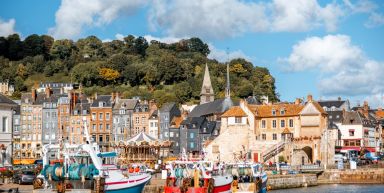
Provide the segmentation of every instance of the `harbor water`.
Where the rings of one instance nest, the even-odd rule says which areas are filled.
[[[384,191],[384,185],[382,184],[363,184],[365,185],[359,184],[333,184],[329,185],[322,185],[310,187],[303,188],[285,189],[269,191],[272,193],[383,193]]]

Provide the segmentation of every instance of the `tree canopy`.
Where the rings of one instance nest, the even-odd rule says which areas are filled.
[[[122,40],[115,40],[108,42],[102,42],[97,36],[89,36],[75,41],[67,39],[56,40],[48,35],[31,34],[22,41],[17,33],[6,37],[0,37],[0,81],[6,80],[15,86],[16,92],[21,92],[31,88],[34,83],[41,81],[50,81],[55,82],[59,80],[81,83],[88,93],[96,92],[106,94],[112,91],[123,93],[125,97],[139,96],[149,99],[154,98],[160,103],[174,101],[181,103],[199,101],[200,93],[205,64],[209,65],[211,80],[217,98],[223,97],[226,83],[226,64],[207,58],[210,51],[208,45],[196,37],[169,44],[153,40],[149,42],[143,37],[136,37],[130,34]],[[265,95],[272,101],[279,101],[275,86],[275,80],[267,68],[256,66],[243,58],[229,60],[231,85],[231,96],[238,98],[244,98],[251,95],[259,97]]]

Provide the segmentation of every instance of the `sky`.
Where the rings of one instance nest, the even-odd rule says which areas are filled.
[[[245,58],[257,66],[267,67],[275,78],[277,90],[282,101],[293,101],[311,94],[318,100],[338,99],[339,95],[343,99],[349,99],[352,106],[368,101],[373,108],[384,105],[384,1],[378,0],[277,0],[270,1],[232,0],[73,0],[1,0],[0,5],[0,36],[6,36],[13,33],[18,33],[24,38],[32,34],[48,34],[57,39],[71,38],[75,40],[91,35],[95,35],[104,41],[120,39],[128,35],[143,36],[149,41],[154,39],[169,43],[185,38],[198,37],[209,44],[211,52],[209,57],[222,62],[239,57]]]

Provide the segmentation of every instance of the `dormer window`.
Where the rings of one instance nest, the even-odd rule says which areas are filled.
[[[205,128],[203,128],[203,132],[206,133],[207,131],[207,129]]]
[[[326,111],[328,110],[327,107],[324,106],[323,108],[325,112]]]
[[[285,113],[285,109],[281,109],[280,111],[280,115],[284,115]]]
[[[104,102],[100,101],[99,103],[99,107],[104,107]]]
[[[276,114],[276,110],[274,109],[272,109],[272,115],[275,116]]]
[[[335,111],[336,109],[335,105],[334,107],[333,105],[331,108],[331,111]]]

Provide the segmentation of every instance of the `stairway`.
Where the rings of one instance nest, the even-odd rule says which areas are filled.
[[[285,148],[285,144],[287,144],[283,141],[273,146],[272,148],[268,149],[262,153],[263,157],[263,160],[266,161],[283,151]]]

